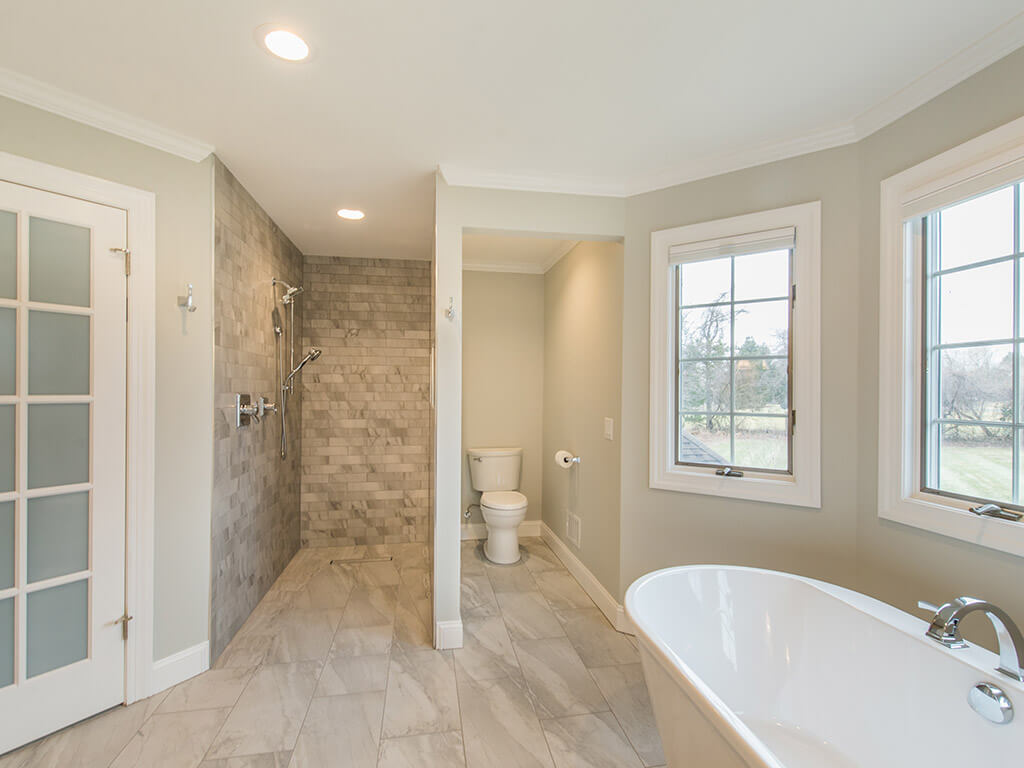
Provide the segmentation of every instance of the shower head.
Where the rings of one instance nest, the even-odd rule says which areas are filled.
[[[292,286],[283,280],[276,278],[272,278],[272,284],[276,286],[280,285],[285,288],[285,292],[283,295],[281,300],[283,304],[290,304],[296,295],[303,292],[303,286]]]
[[[307,364],[318,359],[322,355],[322,350],[318,348],[311,348],[310,350],[287,377],[286,382],[290,382],[297,373]]]

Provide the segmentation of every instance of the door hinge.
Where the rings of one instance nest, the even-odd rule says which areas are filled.
[[[125,614],[114,622],[116,624],[121,624],[122,628],[122,634],[123,640],[127,641],[129,628],[129,623],[134,617],[125,612]]]
[[[131,250],[126,248],[111,248],[110,252],[120,253],[124,255],[124,267],[126,276],[130,276],[131,272]]]

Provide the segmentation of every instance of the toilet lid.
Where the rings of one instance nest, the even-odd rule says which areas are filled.
[[[521,493],[514,491],[493,491],[483,493],[481,500],[481,505],[498,510],[510,510],[519,509],[527,505],[527,498]]]

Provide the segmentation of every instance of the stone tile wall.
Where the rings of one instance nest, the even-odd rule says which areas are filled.
[[[323,348],[323,357],[304,371],[301,510],[303,546],[425,542],[428,538],[430,505],[431,415],[429,404],[431,292],[431,263],[422,261],[382,260],[305,256],[305,324],[304,345]]]
[[[271,280],[275,276],[295,286],[302,282],[302,255],[224,165],[217,161],[215,171],[215,429],[212,529],[211,658],[216,659],[299,548],[299,485],[301,453],[301,386],[296,388],[288,407],[288,457],[283,462],[279,454],[280,420],[272,413],[261,422],[238,430],[234,425],[234,393],[252,393],[278,402],[275,337],[270,316],[276,300]],[[302,296],[295,311],[296,353],[301,348]],[[287,346],[289,312],[278,303],[284,323],[284,341]]]

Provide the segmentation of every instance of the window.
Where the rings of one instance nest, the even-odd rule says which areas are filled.
[[[811,506],[819,506],[819,332],[818,279],[820,204],[810,204],[655,232],[652,237],[651,487]]]
[[[1024,523],[974,515],[969,508],[989,502],[1008,508],[1024,508],[1021,471],[1024,460],[1024,244],[1021,216],[1022,181],[1024,177],[1024,118],[979,137],[882,182],[881,193],[878,515],[883,518],[1024,556]]]

